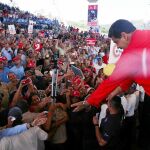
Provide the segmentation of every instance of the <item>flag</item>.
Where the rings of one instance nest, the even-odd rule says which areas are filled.
[[[88,46],[94,46],[96,41],[96,39],[94,38],[87,38],[86,41]]]
[[[123,51],[122,49],[117,48],[117,45],[112,41],[111,40],[110,49],[109,58],[108,63],[113,64],[115,64],[119,59]]]

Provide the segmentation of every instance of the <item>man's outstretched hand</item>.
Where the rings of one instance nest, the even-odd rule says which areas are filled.
[[[75,107],[73,111],[73,112],[77,112],[80,111],[89,106],[90,105],[86,102],[88,101],[81,101],[76,103],[75,103],[71,105],[71,107]]]

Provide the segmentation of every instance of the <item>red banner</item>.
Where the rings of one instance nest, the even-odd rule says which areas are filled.
[[[96,40],[97,39],[91,38],[87,38],[86,41],[88,46],[95,46]]]

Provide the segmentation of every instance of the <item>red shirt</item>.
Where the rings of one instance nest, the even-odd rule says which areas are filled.
[[[123,91],[125,91],[130,87],[133,82],[135,82],[142,86],[147,94],[150,95],[150,65],[149,67],[150,61],[150,30],[137,30],[133,33],[130,44],[128,46],[123,52],[119,60],[116,64],[114,71],[110,77],[101,83],[94,93],[93,92],[87,100],[89,104],[93,105],[98,107],[101,102],[101,101],[105,100],[108,95],[117,87],[119,86],[121,87]]]

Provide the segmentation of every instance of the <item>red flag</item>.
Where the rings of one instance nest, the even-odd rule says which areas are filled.
[[[94,46],[96,41],[96,39],[94,38],[88,38],[86,39],[87,45],[91,46]]]
[[[42,48],[42,44],[39,43],[35,43],[34,46],[34,50],[40,52]]]

